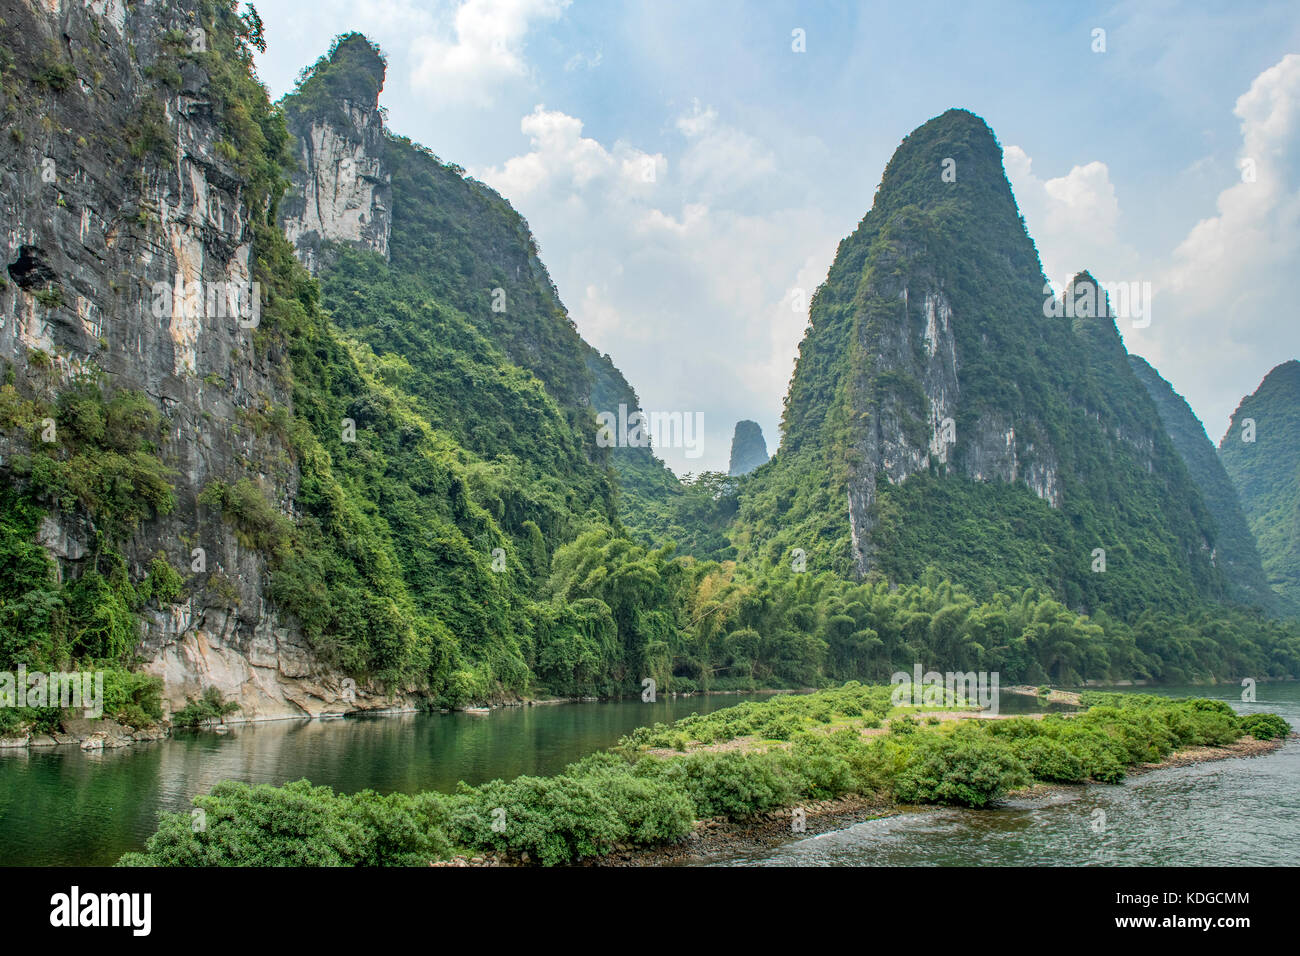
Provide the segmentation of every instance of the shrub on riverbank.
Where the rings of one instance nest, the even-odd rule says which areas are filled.
[[[606,854],[616,844],[652,845],[677,839],[689,832],[695,818],[695,806],[684,792],[656,773],[639,773],[629,761],[607,754],[598,754],[570,766],[562,773],[551,777],[522,776],[508,783],[497,780],[476,788],[463,785],[452,799],[451,828],[458,844],[478,850],[489,849],[524,854],[546,865],[564,864],[583,857]]]
[[[446,799],[437,793],[380,795],[370,791],[346,796],[301,780],[278,787],[222,781],[206,796],[195,797],[192,812],[162,814],[157,832],[149,840],[145,852],[124,854],[119,866],[392,866],[421,865],[448,852]]]
[[[1058,741],[1045,736],[1020,738],[1011,744],[1011,751],[1024,765],[1029,774],[1035,779],[1046,782],[1059,783],[1076,783],[1085,781],[1088,776],[1083,759],[1068,747]]]
[[[892,686],[865,686],[854,681],[839,688],[826,690],[813,694],[786,694],[759,701],[746,702],[705,715],[694,714],[669,725],[661,723],[637,729],[620,741],[619,748],[625,750],[641,748],[672,748],[680,736],[706,745],[748,736],[769,740],[788,740],[801,731],[828,724],[840,724],[853,719],[879,720],[889,715],[893,707],[891,702]]]
[[[301,781],[278,788],[224,782],[194,803],[204,814],[201,828],[187,813],[165,814],[144,852],[125,855],[122,865],[419,865],[454,852],[503,852],[551,866],[607,854],[620,845],[653,846],[685,837],[696,820],[713,817],[743,820],[768,811],[853,794],[889,801],[985,807],[1030,782],[1118,782],[1134,764],[1160,760],[1181,747],[1224,745],[1248,733],[1264,741],[1290,732],[1286,721],[1272,714],[1235,715],[1224,702],[1116,694],[1084,695],[1091,708],[1079,714],[920,724],[897,712],[890,723],[911,728],[908,733],[870,733],[889,710],[889,689],[850,684],[836,690],[751,703],[633,732],[612,750],[590,756],[549,777],[524,777],[472,787],[462,784],[455,794],[344,795]],[[775,720],[791,725],[790,742],[757,741],[720,751],[698,748],[699,740],[732,741],[762,733]],[[669,739],[697,743],[687,754],[646,753]]]
[[[911,803],[941,803],[983,808],[996,801],[1007,791],[1028,785],[1032,779],[1025,765],[1008,747],[980,734],[917,734],[911,757],[893,785],[896,799]]]
[[[1290,727],[1285,719],[1275,714],[1268,713],[1247,715],[1239,718],[1241,728],[1247,733],[1259,740],[1269,740],[1286,737],[1290,732]]]

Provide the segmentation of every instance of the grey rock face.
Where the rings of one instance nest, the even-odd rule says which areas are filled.
[[[378,252],[387,258],[391,218],[391,175],[383,167],[384,126],[377,104],[342,104],[346,123],[319,120],[294,128],[301,168],[282,207],[281,223],[300,260],[314,273],[318,267],[322,243],[334,241],[349,243]]]
[[[377,104],[386,74],[386,64],[377,49],[361,34],[348,34],[337,41],[328,59],[320,60],[285,112],[299,163],[290,188],[280,207],[280,224],[300,259],[313,274],[321,267],[320,258],[328,243],[343,243],[377,252],[388,259],[392,201],[391,176],[385,164],[386,135],[383,112]]]
[[[298,477],[288,449],[274,430],[250,427],[258,415],[291,406],[287,357],[257,344],[250,211],[238,167],[229,155],[200,60],[175,55],[166,38],[192,32],[201,3],[46,2],[13,0],[5,4],[6,38],[19,77],[36,76],[52,50],[65,50],[75,76],[62,90],[24,81],[21,102],[0,154],[0,236],[9,280],[0,291],[0,355],[12,368],[18,393],[49,400],[78,379],[93,375],[114,388],[143,392],[162,411],[167,429],[160,456],[174,471],[175,510],[141,526],[123,548],[133,577],[142,578],[155,554],[187,573],[202,548],[204,569],[186,574],[187,604],[145,615],[138,652],[166,683],[165,695],[173,709],[213,683],[242,706],[244,717],[301,715],[337,706],[340,676],[320,671],[292,621],[281,619],[266,597],[268,570],[262,553],[242,546],[217,513],[197,503],[199,494],[212,481],[250,479],[286,514],[292,514]],[[78,574],[94,542],[95,528],[83,515],[46,520],[39,537],[65,576]],[[349,183],[368,182],[363,166],[352,180],[321,184],[319,208],[347,209]],[[0,438],[0,479],[11,480],[10,459],[26,450],[26,439],[12,431]],[[159,125],[152,143],[140,130],[142,116]],[[177,79],[166,84],[155,77],[174,68]],[[243,299],[232,303],[223,292],[242,289]]]
[[[1022,422],[1019,433],[1010,420],[984,410],[964,434],[957,434],[961,395],[955,323],[960,321],[934,272],[916,266],[903,275],[882,268],[883,278],[863,297],[864,307],[872,309],[879,319],[863,325],[863,346],[873,354],[872,374],[856,383],[856,407],[865,410],[855,425],[847,497],[853,559],[860,575],[872,568],[871,534],[878,474],[894,485],[932,467],[942,471],[953,470],[980,481],[1022,482],[1055,508],[1062,504],[1057,459],[1049,444],[1035,436],[1034,422]]]

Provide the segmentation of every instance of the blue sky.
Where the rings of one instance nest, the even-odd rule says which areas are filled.
[[[358,29],[381,45],[390,62],[383,102],[392,127],[500,190],[530,222],[561,296],[587,340],[613,356],[650,410],[705,413],[703,455],[662,447],[659,454],[678,472],[726,468],[731,429],[738,418],[756,419],[775,450],[782,403],[806,317],[798,305],[823,281],[838,242],[866,213],[886,162],[907,132],[953,105],[983,115],[999,137],[1017,199],[1053,281],[1088,267],[1102,280],[1152,282],[1155,298],[1149,327],[1120,327],[1131,350],[1148,358],[1188,399],[1217,442],[1237,401],[1273,366],[1300,353],[1300,323],[1290,285],[1300,273],[1300,11],[1291,3],[847,3],[611,2],[602,0],[266,0],[258,5],[270,45],[257,68],[276,97],[341,33]],[[805,52],[792,50],[795,29],[804,33]]]

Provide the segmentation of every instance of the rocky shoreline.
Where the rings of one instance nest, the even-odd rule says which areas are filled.
[[[0,750],[37,749],[76,746],[85,751],[123,748],[134,744],[165,739],[170,735],[170,729],[164,726],[136,729],[106,718],[97,720],[78,718],[62,720],[60,731],[49,733],[28,733],[7,737],[0,737]]]
[[[1136,776],[1156,770],[1239,757],[1252,757],[1265,755],[1279,749],[1287,739],[1295,739],[1298,735],[1293,732],[1286,738],[1261,741],[1248,736],[1233,743],[1218,747],[1193,747],[1174,752],[1170,756],[1159,762],[1141,764],[1128,770],[1129,776]]]
[[[1051,689],[1046,696],[1040,695],[1038,688],[1027,685],[1017,685],[1003,688],[1003,692],[1043,700],[1047,703],[1063,704],[1075,706],[1081,706],[1081,693]]]

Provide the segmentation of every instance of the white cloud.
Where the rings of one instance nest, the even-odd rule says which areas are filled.
[[[496,92],[503,83],[527,76],[528,69],[523,57],[524,38],[535,21],[557,19],[571,0],[466,0],[456,10],[449,30],[440,35],[425,34],[412,39],[411,45],[414,61],[412,84],[422,94],[444,102],[472,106],[490,106],[494,101]]]
[[[620,142],[609,151],[596,140],[582,136],[582,121],[559,111],[550,111],[540,104],[521,120],[520,128],[531,140],[531,152],[508,159],[502,167],[485,169],[479,176],[509,197],[523,197],[539,192],[567,193],[573,198],[581,198],[585,190],[597,183],[626,190],[644,190],[661,179],[668,165],[662,154],[649,154]]]
[[[702,135],[715,127],[717,119],[717,112],[711,108],[702,108],[699,99],[694,99],[691,111],[678,117],[675,124],[677,129],[688,137],[696,137]]]
[[[597,50],[594,54],[576,53],[566,62],[563,68],[565,72],[573,72],[577,70],[595,70],[603,61],[603,53]]]
[[[1072,167],[1065,176],[1042,180],[1034,173],[1031,159],[1021,147],[1012,145],[1004,151],[1004,165],[1029,232],[1035,241],[1048,278],[1059,291],[1074,274],[1087,269],[1100,279],[1130,281],[1141,277],[1125,273],[1132,270],[1136,253],[1119,241],[1119,205],[1106,163],[1094,161]]]
[[[648,209],[636,223],[636,231],[639,235],[648,236],[657,233],[667,234],[677,239],[685,239],[694,234],[698,235],[702,227],[707,225],[708,208],[705,204],[692,203],[684,205],[680,219],[655,208]]]
[[[1157,313],[1170,324],[1152,327],[1150,349],[1171,381],[1186,383],[1186,394],[1206,415],[1207,430],[1216,441],[1239,398],[1252,391],[1270,367],[1300,354],[1300,326],[1294,320],[1294,277],[1300,274],[1300,55],[1290,54],[1258,75],[1236,102],[1234,112],[1240,121],[1241,143],[1231,184],[1217,196],[1217,214],[1199,221],[1172,253],[1158,287],[1163,294]],[[1244,181],[1242,163],[1251,161],[1254,181]]]
[[[1291,54],[1255,78],[1249,90],[1237,100],[1234,112],[1241,120],[1242,146],[1237,159],[1242,179],[1223,191],[1217,201],[1218,215],[1199,221],[1175,251],[1168,279],[1173,290],[1222,298],[1230,286],[1240,286],[1242,277],[1262,278],[1282,264],[1293,262],[1299,237],[1295,231],[1300,204],[1295,175],[1300,143],[1300,55]]]
[[[782,201],[777,165],[770,151],[754,137],[724,122],[716,110],[696,104],[674,122],[679,161],[619,141],[608,147],[583,133],[580,119],[539,105],[520,124],[530,143],[529,151],[474,174],[500,191],[528,218],[545,249],[548,266],[582,333],[596,347],[611,354],[650,411],[706,411],[704,456],[688,459],[680,449],[657,450],[676,471],[726,470],[733,424],[744,417],[760,421],[770,448],[775,449],[780,411],[808,314],[791,309],[791,288],[802,287],[807,298],[826,275],[839,236],[823,212],[808,204]]]
[[[745,196],[755,199],[762,197],[752,193],[753,188],[775,172],[776,164],[774,155],[755,138],[739,129],[718,122],[716,110],[702,107],[697,99],[689,112],[678,117],[675,126],[687,138],[688,144],[679,164],[682,181],[699,199],[714,200],[726,196],[735,199]]]
[[[1016,145],[1005,149],[1005,167],[1048,277],[1058,289],[1074,273],[1087,267],[1101,280],[1151,280],[1156,294],[1149,328],[1120,326],[1129,350],[1151,361],[1201,415],[1211,438],[1216,441],[1240,398],[1252,391],[1272,366],[1300,354],[1300,324],[1280,318],[1294,314],[1293,277],[1300,273],[1300,55],[1290,54],[1258,75],[1234,104],[1242,138],[1231,168],[1218,164],[1226,184],[1215,200],[1216,214],[1199,220],[1170,253],[1139,269],[1137,253],[1120,241],[1120,209],[1106,164],[1095,161],[1073,167],[1065,176],[1044,180],[1035,175],[1030,157]],[[1192,169],[1203,171],[1217,164],[1201,158]]]

